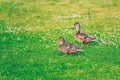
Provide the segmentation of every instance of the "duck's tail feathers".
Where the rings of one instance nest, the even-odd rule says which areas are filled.
[[[98,41],[95,39],[91,40],[94,41]]]
[[[76,50],[79,51],[83,51],[85,50],[79,49]]]

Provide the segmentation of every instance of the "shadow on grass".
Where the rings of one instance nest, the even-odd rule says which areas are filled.
[[[100,41],[97,41],[89,43],[89,45],[94,46],[99,45]]]
[[[72,57],[81,56],[85,56],[85,54],[86,56],[85,51],[81,51],[83,52],[78,52],[71,54],[69,54],[65,55],[65,54],[61,52],[57,52],[57,55],[60,56],[74,56]]]

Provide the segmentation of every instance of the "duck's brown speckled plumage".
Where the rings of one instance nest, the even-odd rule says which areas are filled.
[[[65,38],[61,37],[58,39],[58,43],[57,48],[60,52],[63,52],[66,56],[66,54],[70,54],[80,51],[82,51],[80,48],[71,43],[65,43],[64,39]]]
[[[89,42],[91,42],[95,41],[95,38],[87,34],[83,33],[80,32],[80,27],[81,27],[79,23],[78,22],[74,24],[74,25],[76,29],[74,36],[77,41],[81,43],[82,46],[83,42],[84,42],[88,45]]]

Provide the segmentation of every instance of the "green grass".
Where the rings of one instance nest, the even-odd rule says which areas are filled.
[[[23,0],[0,0],[0,80],[120,80],[120,8],[120,1],[118,0],[80,0]],[[91,43],[90,46],[81,46],[74,38],[74,31],[73,24],[79,21],[82,27],[82,32],[88,33],[97,38],[97,42]],[[79,52],[75,54],[71,55],[64,56],[64,54],[60,52],[56,49],[57,40],[59,36],[63,36],[67,42],[71,42],[80,47],[85,51],[83,52]]]

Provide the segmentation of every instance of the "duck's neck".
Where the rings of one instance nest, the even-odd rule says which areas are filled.
[[[76,29],[76,33],[75,31],[76,34],[80,34],[80,29]]]

